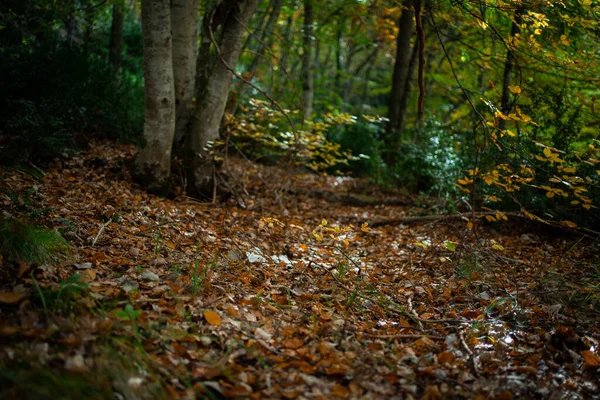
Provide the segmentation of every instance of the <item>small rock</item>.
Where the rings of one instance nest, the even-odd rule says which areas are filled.
[[[156,274],[151,271],[147,270],[146,270],[141,273],[140,278],[147,281],[156,281],[160,280],[160,277]]]
[[[74,264],[74,266],[76,269],[83,270],[92,268],[92,263],[88,262],[84,262],[86,263],[78,264]]]

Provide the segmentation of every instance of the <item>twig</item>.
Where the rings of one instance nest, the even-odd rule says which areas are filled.
[[[441,336],[436,335],[422,334],[398,334],[382,335],[367,333],[362,333],[366,336],[385,339],[385,338],[394,339],[398,338],[399,339],[405,338],[408,339],[418,339],[424,337],[431,338],[429,339],[436,340],[445,340],[445,338]]]
[[[99,238],[102,234],[107,226],[112,222],[112,218],[110,219],[102,225],[92,243],[92,246],[95,246]]]
[[[460,342],[462,346],[467,353],[471,362],[472,369],[475,376],[478,378],[480,377],[476,363],[476,358],[472,351],[468,346],[465,340],[464,336],[462,332],[459,332],[459,336]]]

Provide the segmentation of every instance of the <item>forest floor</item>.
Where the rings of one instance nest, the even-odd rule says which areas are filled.
[[[515,398],[574,399],[600,398],[600,246],[589,237],[550,229],[516,217],[500,224],[480,223],[471,231],[462,218],[401,219],[428,213],[434,200],[380,192],[363,180],[319,176],[300,170],[257,165],[237,158],[226,162],[223,169],[233,196],[219,204],[203,203],[182,197],[169,200],[149,195],[132,182],[123,164],[134,154],[135,147],[99,141],[78,155],[60,158],[33,173],[22,170],[0,170],[1,208],[14,217],[36,217],[40,224],[58,229],[73,247],[57,265],[6,265],[0,268],[0,397],[6,399],[112,398],[131,399],[178,398],[376,399]]]

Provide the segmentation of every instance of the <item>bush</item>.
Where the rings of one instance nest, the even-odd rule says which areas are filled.
[[[382,140],[383,132],[383,119],[377,119],[363,116],[358,118],[356,123],[342,126],[329,134],[329,139],[341,146],[341,150],[349,152],[355,156],[347,165],[339,168],[343,172],[349,172],[356,177],[367,176],[371,178],[377,183],[384,183],[385,165],[381,157]]]
[[[53,157],[61,152],[74,150],[91,135],[115,138],[134,142],[140,138],[143,124],[143,109],[144,95],[141,81],[135,74],[127,73],[118,78],[106,62],[83,48],[67,46],[57,37],[50,35],[46,41],[27,45],[12,46],[0,44],[0,74],[3,78],[3,95],[0,99],[0,150],[2,162],[6,164],[14,164],[36,159]]]

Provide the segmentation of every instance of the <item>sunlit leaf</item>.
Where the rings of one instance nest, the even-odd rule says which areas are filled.
[[[204,310],[203,314],[205,319],[208,323],[209,324],[215,326],[220,326],[221,324],[221,319],[219,314],[214,311],[208,310]]]

